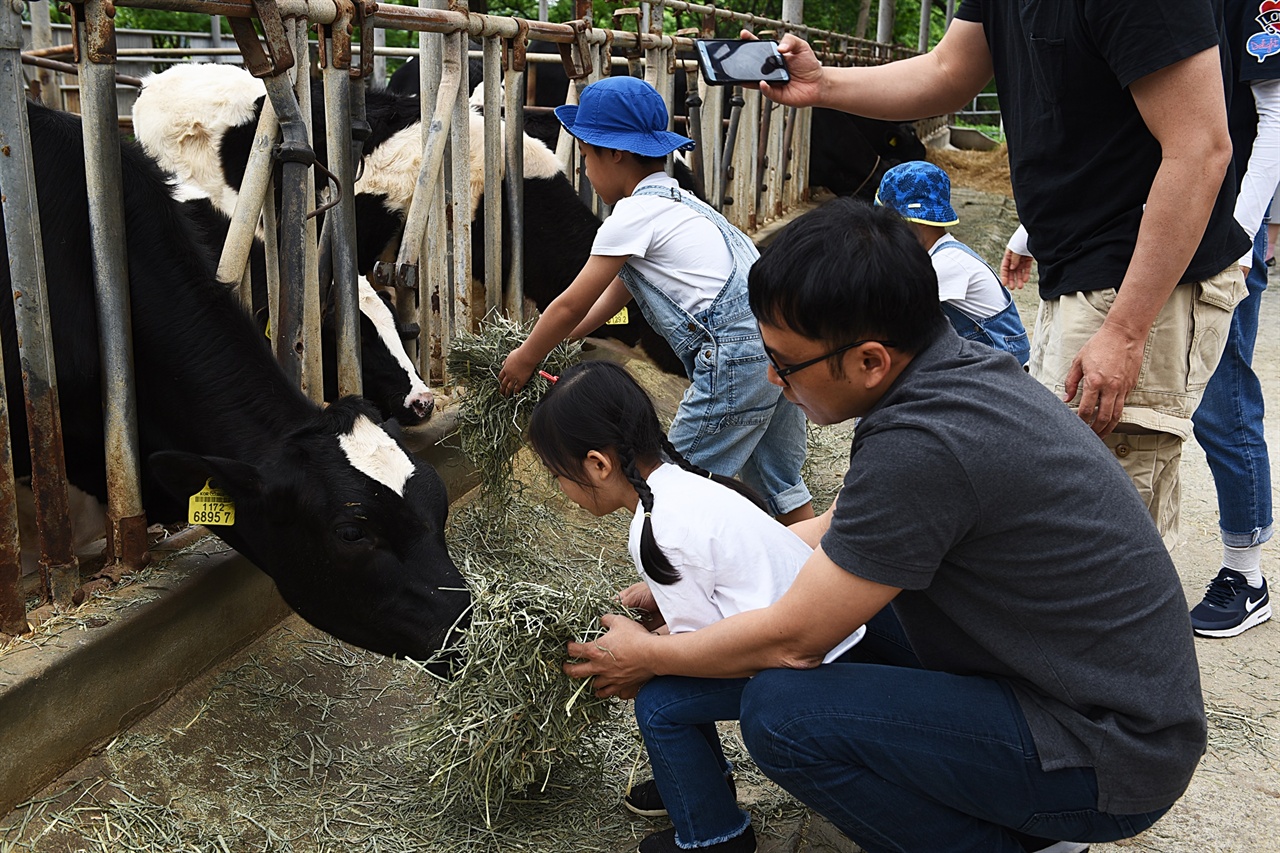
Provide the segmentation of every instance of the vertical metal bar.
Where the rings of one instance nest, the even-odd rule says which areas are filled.
[[[32,485],[37,515],[41,556],[41,574],[46,594],[56,603],[69,604],[78,582],[78,565],[72,551],[72,544],[53,347],[49,320],[47,289],[20,53],[22,45],[20,12],[9,3],[0,8],[0,149],[8,153],[0,158],[0,202],[3,206],[22,377],[32,460]]]
[[[766,168],[764,174],[764,203],[760,223],[779,218],[782,212],[785,168],[786,167],[784,150],[785,120],[788,108],[773,101],[767,101],[770,113],[766,143]]]
[[[218,280],[229,287],[241,281],[247,265],[254,234],[271,178],[273,166],[273,151],[279,131],[279,124],[271,100],[266,100],[260,113],[244,175],[219,262],[217,273]],[[276,303],[271,304],[272,317],[276,316]],[[269,255],[270,263],[275,263],[275,256]]]
[[[40,50],[54,46],[48,2],[28,2],[31,16],[31,34],[33,49]],[[62,109],[61,93],[56,73],[48,68],[38,67],[35,72],[39,91],[38,96],[41,103],[52,109]]]
[[[486,37],[483,44],[484,148],[484,166],[485,280],[485,316],[502,305],[502,177],[504,162],[501,113],[504,99],[500,38]]]
[[[693,79],[698,86],[703,101],[702,112],[702,136],[703,188],[704,196],[718,210],[722,209],[721,196],[723,187],[720,183],[721,159],[723,150],[725,90],[725,86],[709,86],[703,81],[699,70]]]
[[[115,79],[115,32],[112,20],[115,10],[109,10],[105,0],[87,0],[84,6],[85,24],[81,36],[79,72],[85,146],[85,164],[104,394],[104,426],[107,467],[107,547],[111,561],[134,571],[147,564],[146,522],[141,497],[139,447],[128,268]]]
[[[505,80],[505,142],[506,164],[505,178],[507,206],[508,210],[511,266],[506,286],[504,307],[508,316],[520,322],[524,321],[524,281],[523,277],[524,251],[523,159],[524,149],[523,129],[524,123],[522,96],[524,89],[524,71],[520,62],[524,55],[524,45],[522,41],[513,52]]]
[[[387,85],[386,62],[386,57],[375,53],[373,65],[373,84],[379,88],[383,88]],[[378,26],[373,32],[374,42],[373,40],[374,49],[385,47],[386,43],[386,30]]]
[[[918,50],[922,53],[926,51],[928,47],[930,32],[930,23],[932,3],[931,0],[921,0],[921,6],[918,36]]]
[[[435,192],[427,209],[427,224],[421,257],[427,258],[425,275],[420,274],[417,289],[419,304],[420,328],[427,330],[427,346],[419,367],[431,384],[443,384],[445,375],[444,365],[452,327],[452,302],[448,298],[447,236],[444,192]],[[443,72],[447,35],[434,33],[419,33],[420,72],[423,144],[425,159],[429,127],[436,109]],[[420,7],[443,8],[443,0],[419,0]]]
[[[470,181],[470,122],[468,58],[468,40],[466,32],[454,33],[455,42],[449,49],[458,51],[460,84],[457,91],[450,135],[452,154],[451,162],[452,194],[450,201],[450,221],[452,233],[453,271],[452,277],[454,312],[453,332],[473,332],[478,314],[471,296],[472,284],[470,248],[472,199]],[[466,2],[462,0],[451,5],[455,11],[466,11]]]
[[[353,184],[354,166],[351,156],[351,87],[348,64],[340,64],[330,27],[324,27],[327,63],[322,73],[324,86],[326,141],[330,171],[336,175],[340,202],[326,213],[331,220],[335,318],[339,396],[361,393],[359,325],[356,260],[354,255],[355,229]]]
[[[22,90],[23,75],[19,55],[22,47],[20,11],[10,7],[0,9],[0,143],[10,155],[0,159],[0,183],[11,276],[15,285],[31,276],[33,267],[38,278],[43,280],[43,264],[39,236],[39,225],[34,206],[34,177],[31,167],[31,150],[26,124],[25,96]],[[0,388],[0,633],[13,635],[26,632],[25,603],[20,589],[21,571],[17,505],[10,437],[7,391]],[[0,357],[0,387],[3,383],[4,365]]]
[[[278,229],[278,221],[275,202],[274,179],[270,179],[268,183],[262,206],[262,219],[264,240],[267,295],[268,325],[268,337],[273,340],[276,332],[276,327],[273,321],[278,312],[281,285],[280,276]],[[321,393],[322,387],[318,385],[315,393]]]
[[[733,200],[728,217],[733,224],[748,234],[754,233],[757,221],[756,204],[758,181],[758,145],[760,129],[761,95],[757,90],[744,90],[742,94],[744,101],[738,125],[732,163],[733,177],[730,194]]]
[[[307,218],[304,228],[304,293],[302,305],[302,391],[313,401],[322,402],[324,390],[321,324],[322,312],[318,266],[317,231],[316,218]],[[312,90],[310,75],[310,50],[307,21],[299,17],[284,21],[293,46],[293,54],[297,59],[293,71],[295,79],[293,84],[307,143],[314,148]],[[307,170],[303,182],[303,207],[309,211],[316,207],[315,170]],[[275,210],[273,185],[262,205],[264,220],[269,208],[273,228],[278,228],[278,217]],[[271,276],[275,275],[273,309],[278,305],[280,278],[278,259],[272,271],[268,273],[269,291],[271,287]],[[273,238],[277,260],[279,249],[278,242]]]
[[[309,169],[310,149],[293,89],[287,74],[281,73],[264,79],[269,97],[279,115],[284,138],[278,155],[283,162],[281,185],[280,257],[281,261],[281,296],[275,343],[276,357],[293,385],[302,388],[304,357],[309,345],[303,336],[303,315],[305,295],[306,239],[306,213],[305,182]]]

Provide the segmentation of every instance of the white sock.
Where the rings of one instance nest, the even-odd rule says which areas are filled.
[[[1261,544],[1240,548],[1223,545],[1223,566],[1238,572],[1244,576],[1251,587],[1256,588],[1261,588],[1264,582],[1263,575],[1260,569]]]

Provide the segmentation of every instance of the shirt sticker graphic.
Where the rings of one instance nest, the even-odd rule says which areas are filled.
[[[1270,56],[1280,52],[1280,0],[1263,0],[1259,6],[1259,14],[1254,18],[1262,27],[1263,31],[1250,36],[1246,43],[1246,51],[1257,58],[1260,64]]]

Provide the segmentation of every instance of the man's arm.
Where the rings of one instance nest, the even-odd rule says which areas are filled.
[[[1253,81],[1251,88],[1258,117],[1257,133],[1252,146],[1248,163],[1234,211],[1235,218],[1251,239],[1257,233],[1280,180],[1280,79]],[[1252,266],[1251,249],[1240,264],[1246,268]],[[1280,219],[1280,211],[1272,211],[1272,219]]]
[[[1066,377],[1066,400],[1080,394],[1079,415],[1100,437],[1109,434],[1119,422],[1125,399],[1136,383],[1149,329],[1186,269],[1201,240],[1232,154],[1217,47],[1201,52],[1134,81],[1129,89],[1148,129],[1162,146],[1162,160],[1150,191],[1133,254],[1114,304],[1102,326],[1077,354]]]
[[[608,615],[602,621],[609,631],[593,643],[569,643],[568,654],[584,662],[565,664],[566,673],[575,678],[595,677],[596,695],[632,698],[642,685],[656,675],[682,675],[696,677],[746,677],[768,668],[811,668],[820,664],[824,656],[886,605],[901,590],[856,577],[838,566],[819,548],[809,557],[790,589],[770,607],[738,614],[695,631],[663,636],[650,634],[641,626],[624,616]]]
[[[878,119],[909,120],[955,112],[969,102],[993,78],[992,62],[982,24],[957,19],[953,21],[940,43],[928,53],[879,66],[839,68],[822,68],[808,43],[791,34],[784,36],[778,47],[787,63],[792,82],[781,85],[760,84],[760,91],[773,100],[787,105],[826,107]]]

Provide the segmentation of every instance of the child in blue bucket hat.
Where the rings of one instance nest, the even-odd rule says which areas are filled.
[[[813,517],[811,497],[800,472],[806,456],[805,417],[768,378],[769,362],[748,302],[747,274],[759,255],[751,240],[709,205],[686,192],[665,171],[666,154],[695,146],[693,140],[667,130],[669,114],[659,93],[642,79],[610,76],[583,89],[579,104],[556,107],[556,116],[577,141],[589,181],[602,200],[614,207],[594,238],[591,257],[570,286],[544,310],[526,342],[509,354],[498,376],[505,394],[520,389],[554,346],[567,337],[580,337],[594,330],[634,299],[647,320],[671,345],[691,379],[667,436],[670,445],[690,463],[715,474],[740,477],[763,497],[771,513],[787,524]],[[693,847],[711,853],[753,853],[756,843],[749,816],[737,806],[729,764],[720,747],[714,721],[737,718],[737,705],[708,714],[706,702],[694,708],[679,691],[710,694],[712,689],[682,685],[686,678],[649,700],[668,710],[686,708],[686,718],[637,719],[654,763],[666,768],[664,789],[652,780],[631,787],[624,802],[635,813],[653,816],[669,814],[674,827],[644,838],[641,853],[660,853]],[[657,613],[656,602],[627,602]],[[692,753],[686,748],[691,739],[702,745]]]
[[[666,154],[694,147],[693,140],[667,130],[668,114],[661,96],[651,85],[637,78],[621,76],[603,79],[584,88],[579,104],[556,107],[556,116],[577,140],[590,182],[601,199],[614,208],[596,234],[590,258],[570,286],[545,309],[525,343],[508,355],[498,377],[505,394],[521,389],[552,348],[566,338],[583,336],[616,314],[634,298],[645,318],[670,344],[693,382],[683,397],[667,437],[687,460],[716,474],[740,477],[764,497],[772,513],[786,524],[813,516],[811,497],[800,473],[806,454],[805,417],[768,379],[768,362],[747,297],[747,273],[759,255],[751,240],[711,207],[684,190],[665,171]]]
[[[876,195],[876,203],[893,209],[911,225],[918,241],[928,251],[938,279],[939,298],[944,313],[961,336],[1013,354],[1025,366],[1029,357],[1029,340],[1013,299],[990,266],[972,249],[949,234],[946,229],[959,221],[950,199],[951,189],[949,177],[942,168],[924,161],[907,161],[885,172]]]

